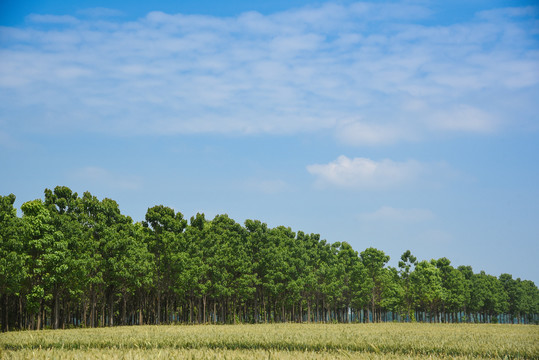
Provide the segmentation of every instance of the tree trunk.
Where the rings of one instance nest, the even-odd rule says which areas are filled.
[[[96,328],[96,296],[94,286],[92,286],[91,293],[91,302],[90,321],[90,327],[94,328],[95,326]]]
[[[2,327],[2,331],[5,332],[9,331],[9,312],[8,307],[9,303],[7,293],[3,295],[1,310]]]
[[[307,316],[307,323],[310,323],[311,321],[311,303],[310,298],[307,302],[308,307]]]
[[[101,327],[105,327],[105,301],[102,301],[101,308],[101,318],[100,325]],[[105,300],[104,298],[103,300]]]
[[[59,327],[59,303],[58,294],[57,290],[55,290],[54,295],[54,323],[53,327],[54,329],[58,329]]]
[[[121,321],[121,325],[126,325],[126,319],[127,315],[126,312],[127,304],[126,295],[124,292],[122,295],[123,300],[122,315]]]
[[[143,306],[144,304],[142,296],[141,297],[139,301],[139,325],[143,325]]]
[[[156,320],[156,324],[158,324],[160,323],[161,305],[161,295],[159,287],[159,282],[157,286],[158,287],[157,292],[157,311]]]
[[[110,289],[109,300],[109,305],[108,316],[109,314],[108,323],[110,324],[108,324],[111,328],[114,324],[114,317],[113,300],[113,296],[114,292],[111,290]]]
[[[41,298],[40,303],[37,318],[37,325],[36,330],[40,330],[41,329],[42,321],[43,302],[43,301]]]
[[[376,322],[375,317],[375,294],[374,289],[373,289],[371,305],[372,321],[373,323]],[[370,319],[369,320],[370,322]]]
[[[192,323],[193,323],[193,300],[192,295],[189,300],[189,322]]]
[[[207,296],[205,293],[203,296],[203,323],[206,323],[206,308],[207,300]]]

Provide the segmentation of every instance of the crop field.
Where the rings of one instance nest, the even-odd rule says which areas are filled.
[[[85,329],[11,332],[0,334],[0,359],[166,359],[171,358],[196,359],[403,359],[451,358],[456,359],[486,358],[513,359],[539,359],[539,327],[532,325],[440,324],[421,324],[384,323],[380,324],[279,324],[257,325],[201,325],[143,326]]]

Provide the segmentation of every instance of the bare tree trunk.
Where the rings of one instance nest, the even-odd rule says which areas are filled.
[[[91,291],[91,301],[90,320],[90,327],[94,328],[95,326],[96,328],[96,296],[94,286],[92,286]]]
[[[307,302],[308,306],[307,317],[307,323],[310,323],[311,321],[311,303],[310,298]]]
[[[143,298],[144,297],[140,296],[139,303],[139,325],[143,325],[143,313],[142,311],[144,303]]]
[[[59,304],[58,293],[56,289],[54,292],[54,323],[53,327],[54,329],[58,329],[59,327]]]
[[[7,294],[4,294],[3,297],[1,315],[2,313],[2,331],[5,332],[9,331],[9,312],[8,307],[9,303]]]
[[[158,324],[160,323],[161,307],[161,295],[159,287],[159,282],[157,285],[158,289],[157,290],[157,311],[156,320],[156,324]]]
[[[110,327],[112,327],[114,324],[114,316],[113,301],[114,293],[111,289],[109,296],[109,309],[108,313],[109,317],[108,322]]]
[[[101,305],[101,317],[100,326],[103,327],[105,326],[105,301],[103,301]]]
[[[127,318],[126,312],[127,304],[126,295],[124,292],[122,295],[123,300],[122,315],[121,321],[121,325],[125,325],[126,323],[126,316]]]
[[[206,308],[207,300],[207,296],[205,293],[203,296],[203,323],[206,323]]]
[[[192,296],[190,296],[189,305],[189,322],[192,323],[193,323],[193,300]]]

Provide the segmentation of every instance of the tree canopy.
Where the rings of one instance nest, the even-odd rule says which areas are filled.
[[[0,322],[3,330],[109,326],[131,324],[183,323],[409,321],[454,322],[537,322],[539,318],[539,290],[533,282],[503,274],[497,277],[481,272],[475,274],[471,266],[453,267],[447,258],[418,261],[410,250],[402,254],[397,268],[387,266],[390,257],[381,250],[370,247],[359,253],[346,242],[329,243],[320,236],[282,226],[271,228],[259,220],[246,220],[243,226],[223,213],[208,221],[200,212],[186,221],[183,214],[163,205],[148,208],[144,221],[136,222],[121,212],[118,203],[108,198],[100,200],[88,192],[80,196],[66,186],[44,191],[44,198],[25,202],[21,207],[22,217],[14,207],[15,195],[0,196]]]

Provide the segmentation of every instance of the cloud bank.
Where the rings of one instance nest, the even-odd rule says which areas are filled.
[[[332,131],[338,140],[351,145],[374,145],[421,139],[440,132],[486,134],[511,126],[515,122],[535,121],[534,102],[539,95],[539,55],[537,39],[537,9],[532,7],[481,12],[468,22],[443,26],[426,26],[433,12],[427,7],[405,3],[379,4],[360,3],[345,5],[327,3],[317,7],[307,7],[268,15],[252,12],[226,18],[153,12],[135,21],[123,21],[118,12],[100,8],[72,15],[34,14],[28,16],[26,27],[0,27],[0,127],[43,132],[79,131],[102,132],[114,135],[216,133],[255,134],[263,133],[286,134],[316,131]]]
[[[387,159],[380,161],[376,161],[365,158],[355,158],[351,159],[343,155],[328,164],[316,164],[307,166],[308,172],[317,177],[317,182],[319,186],[334,186],[342,188],[365,189],[386,189],[405,184],[417,179],[424,171],[424,165],[416,161],[412,160],[404,162],[397,162]]]

